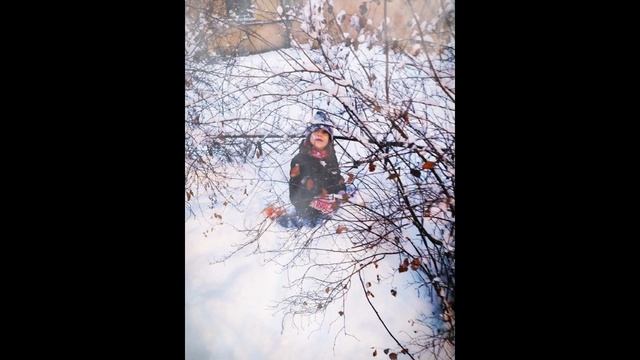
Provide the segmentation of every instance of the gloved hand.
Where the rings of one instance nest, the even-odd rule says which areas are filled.
[[[338,200],[339,201],[345,202],[349,200],[350,196],[349,193],[343,190],[340,190],[335,196]]]
[[[311,207],[319,211],[324,214],[329,214],[333,212],[337,207],[337,203],[334,199],[330,199],[323,197],[315,197],[310,203],[310,207]]]

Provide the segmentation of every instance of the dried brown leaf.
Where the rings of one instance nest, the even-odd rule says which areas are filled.
[[[430,161],[427,161],[422,164],[422,169],[427,170],[432,169],[435,165],[435,163]]]
[[[347,178],[346,183],[351,184],[355,178],[355,175],[351,173],[347,173],[348,179]]]

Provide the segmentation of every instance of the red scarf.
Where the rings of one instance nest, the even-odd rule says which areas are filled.
[[[328,155],[328,151],[326,150],[318,150],[312,147],[309,152],[310,155],[315,158],[320,159],[325,159]]]

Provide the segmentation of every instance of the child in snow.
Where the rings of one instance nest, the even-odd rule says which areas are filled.
[[[312,226],[332,212],[337,208],[340,196],[334,198],[334,194],[343,194],[345,189],[345,182],[340,173],[333,145],[333,128],[326,113],[322,111],[316,111],[313,123],[305,130],[305,140],[300,144],[299,153],[291,160],[289,187],[290,199],[296,210],[297,215],[304,220],[308,220]]]

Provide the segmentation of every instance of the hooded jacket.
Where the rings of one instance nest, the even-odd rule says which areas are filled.
[[[306,140],[301,143],[299,152],[291,161],[289,188],[290,199],[298,214],[304,217],[320,216],[320,212],[309,206],[314,197],[329,194],[336,194],[341,191],[345,190],[344,180],[341,175],[332,142],[328,146],[327,156],[322,159],[316,158],[310,154],[310,145]]]

